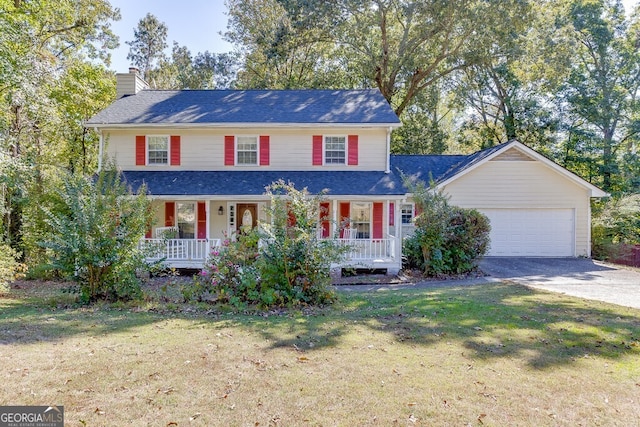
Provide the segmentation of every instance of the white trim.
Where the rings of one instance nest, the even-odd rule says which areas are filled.
[[[336,166],[348,166],[348,149],[349,151],[348,135],[340,134],[322,134],[322,156],[323,166],[327,166],[331,167]],[[326,138],[344,138],[344,163],[326,163]]]
[[[391,133],[393,128],[391,126],[387,128],[386,137],[386,166],[385,173],[390,173],[390,163],[391,137]]]
[[[145,136],[145,166],[149,166],[153,167],[160,166],[171,166],[171,136],[162,134],[149,134]],[[167,138],[167,163],[156,163],[150,164],[149,147],[149,137],[160,138]]]
[[[98,173],[102,171],[102,165],[104,153],[103,133],[96,128],[98,127],[94,127],[94,131],[99,134],[99,145],[98,164],[97,171]]]
[[[243,167],[251,167],[260,166],[260,136],[252,134],[235,134],[234,137],[234,166]],[[238,138],[255,138],[256,142],[256,163],[252,164],[242,163],[244,164],[239,164],[238,159]]]
[[[415,202],[404,202],[399,205],[400,226],[409,226],[413,225],[413,220],[416,216]],[[403,223],[403,207],[406,205],[411,206],[411,222],[407,223]]]
[[[401,123],[267,123],[227,122],[229,123],[87,123],[86,126],[107,130],[112,129],[135,128],[173,128],[177,129],[190,128],[282,128],[326,128],[330,129],[339,128],[388,128],[393,129],[401,127]]]
[[[572,181],[590,191],[590,197],[607,197],[609,194],[600,189],[539,153],[516,140],[512,140],[506,144],[500,149],[479,161],[475,164],[463,170],[446,180],[437,184],[436,188],[440,189],[477,168],[487,162],[491,160],[511,148],[515,148],[534,158]]]

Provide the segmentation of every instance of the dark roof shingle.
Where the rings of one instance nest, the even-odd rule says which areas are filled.
[[[184,90],[176,91],[154,90],[144,90],[135,95],[122,97],[87,121],[86,126],[112,125],[203,124],[355,124],[388,124],[399,125],[400,121],[383,96],[378,90],[368,89],[366,90]]]

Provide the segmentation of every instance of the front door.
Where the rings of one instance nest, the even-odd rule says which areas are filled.
[[[242,230],[252,229],[257,226],[257,204],[245,204],[239,203],[236,207],[236,232],[241,234]]]

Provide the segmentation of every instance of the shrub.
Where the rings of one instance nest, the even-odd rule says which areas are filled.
[[[221,250],[214,250],[200,275],[194,281],[194,290],[185,291],[185,298],[202,301],[208,299],[230,304],[237,308],[250,304],[262,307],[303,304],[322,304],[332,301],[335,296],[330,287],[330,264],[339,260],[346,250],[330,239],[318,239],[317,233],[319,224],[321,196],[310,196],[306,190],[298,191],[293,185],[278,181],[267,188],[267,193],[271,198],[271,205],[267,208],[270,221],[261,223],[258,229],[239,234],[234,241],[226,240]]]
[[[488,218],[476,210],[463,208],[450,205],[447,196],[432,187],[428,188],[422,183],[414,184],[406,183],[411,189],[415,201],[422,213],[415,218],[415,233],[404,240],[403,245],[404,261],[404,268],[420,268],[425,275],[434,276],[454,273],[459,274],[469,272],[476,268],[479,260],[486,252],[488,248],[490,227]]]
[[[321,304],[331,301],[334,297],[333,292],[329,289],[331,264],[340,260],[348,248],[342,247],[333,239],[318,239],[318,231],[321,216],[327,216],[319,210],[323,199],[322,195],[311,196],[306,189],[298,190],[290,183],[286,183],[281,180],[270,185],[267,189],[271,202],[268,211],[271,221],[261,225],[260,236],[265,243],[260,252],[259,267],[263,283],[267,289],[271,289],[286,303],[296,303]]]
[[[235,241],[225,239],[221,248],[214,248],[199,276],[194,279],[194,288],[182,293],[186,300],[208,301],[212,302],[227,303],[237,308],[242,308],[248,303],[260,303],[261,297],[259,290],[258,274],[256,266],[256,260],[258,256],[257,247],[258,238],[257,231],[254,230],[237,235]]]
[[[42,246],[48,249],[50,254],[49,268],[58,270],[61,274],[79,283],[83,301],[91,301],[102,299],[114,301],[138,298],[141,294],[140,285],[136,272],[144,266],[144,256],[138,249],[138,243],[151,220],[150,204],[143,189],[135,196],[123,183],[119,174],[113,171],[103,171],[95,181],[87,178],[69,175],[65,177],[57,195],[61,201],[54,207],[45,211],[50,228],[48,239],[42,242]]]
[[[624,250],[630,245],[640,245],[640,194],[634,194],[608,199],[601,203],[594,205],[592,227],[592,256],[599,259],[616,259],[624,256]]]
[[[0,292],[5,292],[9,290],[9,285],[15,280],[23,277],[26,272],[26,266],[18,261],[19,255],[13,248],[6,244],[0,244]]]

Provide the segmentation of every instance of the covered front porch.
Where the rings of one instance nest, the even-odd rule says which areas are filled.
[[[168,268],[202,268],[213,250],[223,250],[227,239],[233,240],[241,227],[255,227],[267,220],[268,200],[255,199],[221,200],[212,199],[202,200],[173,199],[161,200],[156,199],[153,203],[156,220],[138,246],[145,251],[148,262],[161,262]],[[335,239],[339,244],[349,248],[343,262],[332,267],[385,269],[393,275],[401,269],[401,245],[400,228],[394,219],[400,217],[398,200],[345,200],[335,199],[321,203],[316,239]]]

